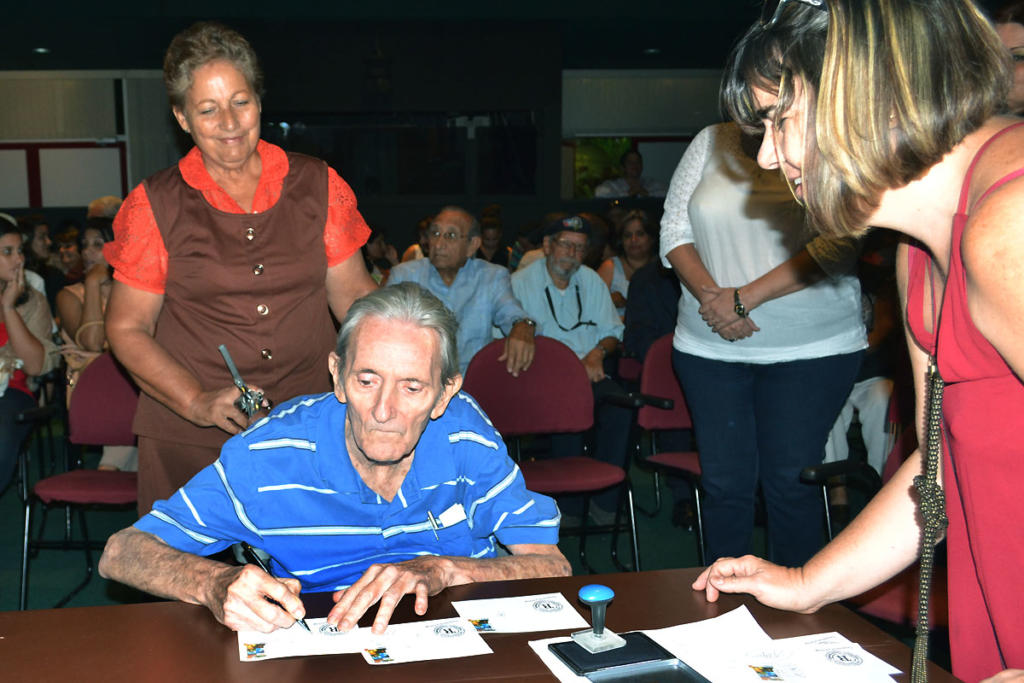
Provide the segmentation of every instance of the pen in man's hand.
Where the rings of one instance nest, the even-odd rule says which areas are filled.
[[[250,544],[242,541],[241,546],[243,555],[249,562],[257,566],[270,576],[273,576],[268,566],[256,552]],[[287,611],[280,602],[268,596],[264,596],[267,601],[281,608],[282,610]],[[295,619],[306,631],[311,632],[311,630],[304,618]]]

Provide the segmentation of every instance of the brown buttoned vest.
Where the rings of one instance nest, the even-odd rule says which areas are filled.
[[[335,330],[328,307],[325,284],[327,266],[323,236],[327,209],[327,167],[324,162],[302,155],[288,153],[289,171],[275,206],[259,214],[231,214],[213,209],[197,190],[185,183],[176,164],[145,180],[145,187],[168,254],[168,269],[163,305],[154,335],[158,343],[197,378],[205,391],[231,386],[233,380],[217,348],[225,343],[245,382],[261,387],[276,405],[297,395],[323,392],[332,389],[326,360],[335,343]],[[139,435],[202,446],[220,446],[229,436],[217,427],[198,428],[143,392],[135,419],[135,430]]]

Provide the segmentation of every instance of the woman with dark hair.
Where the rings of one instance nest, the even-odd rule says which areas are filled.
[[[111,218],[89,217],[79,239],[79,250],[82,258],[84,275],[82,281],[66,286],[56,296],[62,337],[66,343],[60,349],[66,362],[67,398],[70,406],[70,397],[83,370],[103,352],[109,348],[105,330],[104,317],[112,285],[111,270],[103,255],[103,246],[114,240]],[[137,449],[133,446],[104,446],[98,470],[137,470]]]
[[[655,226],[646,212],[640,209],[630,210],[621,220],[621,229],[616,248],[618,254],[603,261],[597,271],[608,287],[620,317],[624,316],[630,280],[635,272],[649,263],[657,249],[658,234]]]
[[[164,58],[164,78],[174,118],[196,145],[178,164],[147,179],[128,195],[114,222],[116,239],[103,252],[115,271],[105,326],[112,350],[143,391],[134,423],[139,439],[139,510],[145,514],[155,499],[166,498],[217,457],[224,440],[248,426],[253,417],[235,404],[240,395],[217,348],[225,344],[245,381],[277,403],[301,394],[330,390],[331,382],[323,361],[335,344],[331,312],[340,320],[354,299],[375,288],[358,251],[369,233],[349,186],[325,162],[285,151],[260,139],[262,76],[255,53],[242,35],[221,25],[202,21],[174,37]]]
[[[25,285],[25,263],[22,234],[17,224],[4,215],[0,220],[0,494],[5,490],[13,475],[19,446],[30,428],[29,424],[18,424],[15,419],[18,413],[35,406],[35,399],[28,385],[29,378],[43,374],[55,367],[59,357],[55,346],[50,339],[53,323],[46,300],[42,293]]]
[[[362,249],[362,253],[366,269],[377,284],[386,281],[392,267],[399,264],[397,252],[394,246],[387,242],[386,235],[380,228],[374,228]]]
[[[79,238],[79,249],[83,262],[84,277],[82,281],[66,286],[57,293],[56,300],[61,329],[79,348],[91,352],[101,352],[107,347],[107,341],[104,326],[104,315],[113,282],[110,269],[103,255],[104,244],[114,241],[112,218],[89,218]]]
[[[898,573],[927,551],[946,530],[951,651],[954,675],[972,682],[995,674],[1000,681],[1024,679],[1024,671],[998,672],[1008,667],[1024,667],[1024,614],[1018,606],[1024,542],[1018,521],[1024,517],[1024,460],[1019,430],[1024,409],[1024,211],[1024,122],[1000,115],[1011,81],[1008,54],[984,15],[969,0],[784,0],[768,3],[761,21],[750,29],[731,54],[722,95],[733,119],[764,134],[758,163],[781,172],[819,232],[838,235],[861,234],[870,225],[894,229],[908,237],[897,255],[897,277],[903,299],[921,425],[927,396],[930,403],[925,455],[916,451],[858,517],[834,541],[800,568],[780,567],[753,557],[719,559],[693,583],[714,601],[720,592],[750,592],[767,605],[804,612],[866,591]],[[923,650],[917,650],[915,670],[923,661]]]
[[[1024,0],[1017,0],[1002,7],[994,16],[995,26],[997,34],[1010,53],[1014,62],[1013,73],[1013,85],[1007,98],[1007,105],[1010,112],[1017,114],[1024,113]]]

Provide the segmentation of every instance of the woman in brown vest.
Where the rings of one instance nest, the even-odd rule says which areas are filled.
[[[174,37],[164,59],[164,78],[175,120],[197,145],[177,164],[147,179],[130,193],[114,222],[116,239],[103,252],[116,272],[105,321],[111,348],[143,390],[134,424],[139,438],[139,512],[147,513],[155,500],[169,497],[197,471],[215,460],[225,439],[247,427],[251,419],[234,405],[239,393],[217,349],[224,343],[245,380],[276,404],[298,395],[331,390],[326,359],[335,341],[330,312],[340,319],[354,299],[375,288],[358,251],[370,234],[349,186],[322,161],[290,153],[260,139],[262,76],[254,51],[241,35],[218,24],[202,22]]]

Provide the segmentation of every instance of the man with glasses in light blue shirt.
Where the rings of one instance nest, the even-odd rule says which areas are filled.
[[[462,207],[448,206],[439,211],[428,230],[429,258],[402,263],[392,268],[387,285],[413,281],[437,296],[455,315],[458,322],[458,351],[463,374],[474,355],[494,338],[493,328],[498,328],[506,340],[505,353],[498,359],[506,364],[508,372],[515,376],[529,367],[533,359],[535,325],[513,294],[507,269],[473,257],[481,244],[481,231],[478,221]]]
[[[589,221],[579,215],[556,220],[546,227],[543,248],[545,256],[512,275],[512,290],[530,317],[536,321],[538,334],[556,339],[570,347],[581,360],[591,381],[595,399],[595,458],[619,466],[625,465],[632,411],[602,400],[606,395],[623,393],[621,389],[606,373],[605,359],[619,348],[624,326],[616,311],[607,286],[594,270],[582,265],[592,230]],[[601,524],[609,521],[614,512],[614,496],[602,494],[594,499],[601,511],[591,511],[591,515]],[[580,452],[582,443],[577,436],[577,442],[560,444],[559,452]]]

